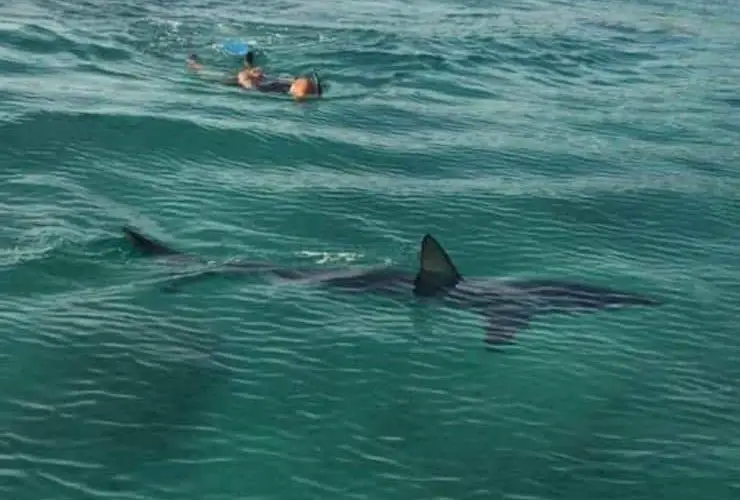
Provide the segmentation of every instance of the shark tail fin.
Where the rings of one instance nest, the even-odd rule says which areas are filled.
[[[136,230],[128,226],[123,226],[123,232],[125,237],[137,250],[147,255],[153,256],[156,255],[170,255],[177,254],[178,252],[157,241],[145,236]]]
[[[421,243],[419,258],[419,270],[414,281],[414,293],[423,296],[430,296],[454,287],[463,279],[447,253],[437,240],[429,234],[426,234]]]

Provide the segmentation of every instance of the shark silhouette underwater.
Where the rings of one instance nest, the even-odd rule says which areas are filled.
[[[600,310],[638,306],[660,306],[662,301],[640,295],[587,284],[547,279],[510,280],[498,278],[463,278],[445,250],[432,235],[426,233],[421,242],[419,256],[419,267],[416,273],[393,266],[365,268],[307,268],[280,266],[268,262],[252,261],[230,262],[174,280],[180,283],[200,280],[212,276],[225,276],[240,275],[269,277],[311,284],[355,294],[366,293],[437,302],[449,307],[476,311],[486,319],[484,342],[490,345],[506,344],[513,341],[518,331],[527,328],[531,319],[536,315],[555,313],[567,314],[595,312]],[[128,226],[123,226],[123,233],[136,250],[145,255],[187,262],[206,262],[199,258],[176,250],[139,232]]]

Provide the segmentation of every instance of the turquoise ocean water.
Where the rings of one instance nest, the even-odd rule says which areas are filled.
[[[286,499],[730,500],[740,498],[740,62],[740,11],[734,2],[563,0],[254,1],[25,0],[0,4],[0,471],[0,498],[10,500],[122,499],[191,500]],[[393,263],[414,269],[421,235],[433,232],[466,276],[547,277],[576,279],[660,297],[666,305],[581,316],[538,316],[505,353],[483,349],[483,320],[472,312],[413,307],[411,303],[329,293],[306,286],[255,280],[208,280],[169,294],[160,289],[172,268],[133,254],[120,233],[124,224],[216,261],[244,257],[315,266]],[[217,77],[238,63],[213,49],[214,42],[243,37],[259,48],[258,62],[271,72],[289,74],[317,69],[327,82],[325,100],[302,104],[221,86],[185,71],[184,57],[195,51]]]

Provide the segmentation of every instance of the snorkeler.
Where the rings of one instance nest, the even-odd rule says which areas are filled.
[[[250,51],[244,56],[244,67],[235,75],[221,81],[226,85],[239,86],[246,89],[251,89],[263,92],[268,92],[290,94],[294,99],[299,100],[312,96],[321,96],[323,92],[318,76],[314,73],[310,76],[303,75],[287,79],[274,78],[268,80],[260,67],[254,65],[254,54]],[[199,71],[204,68],[198,61],[197,55],[191,54],[186,62],[191,70]]]

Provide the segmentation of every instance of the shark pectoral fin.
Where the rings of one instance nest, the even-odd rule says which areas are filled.
[[[419,258],[419,270],[414,281],[414,293],[423,296],[431,296],[455,286],[463,279],[449,256],[442,247],[431,235],[427,234],[422,240]]]
[[[531,317],[531,313],[527,310],[523,308],[513,308],[509,309],[499,309],[488,311],[485,315],[487,323],[486,325],[484,343],[494,346],[513,342],[517,332],[528,327]]]

